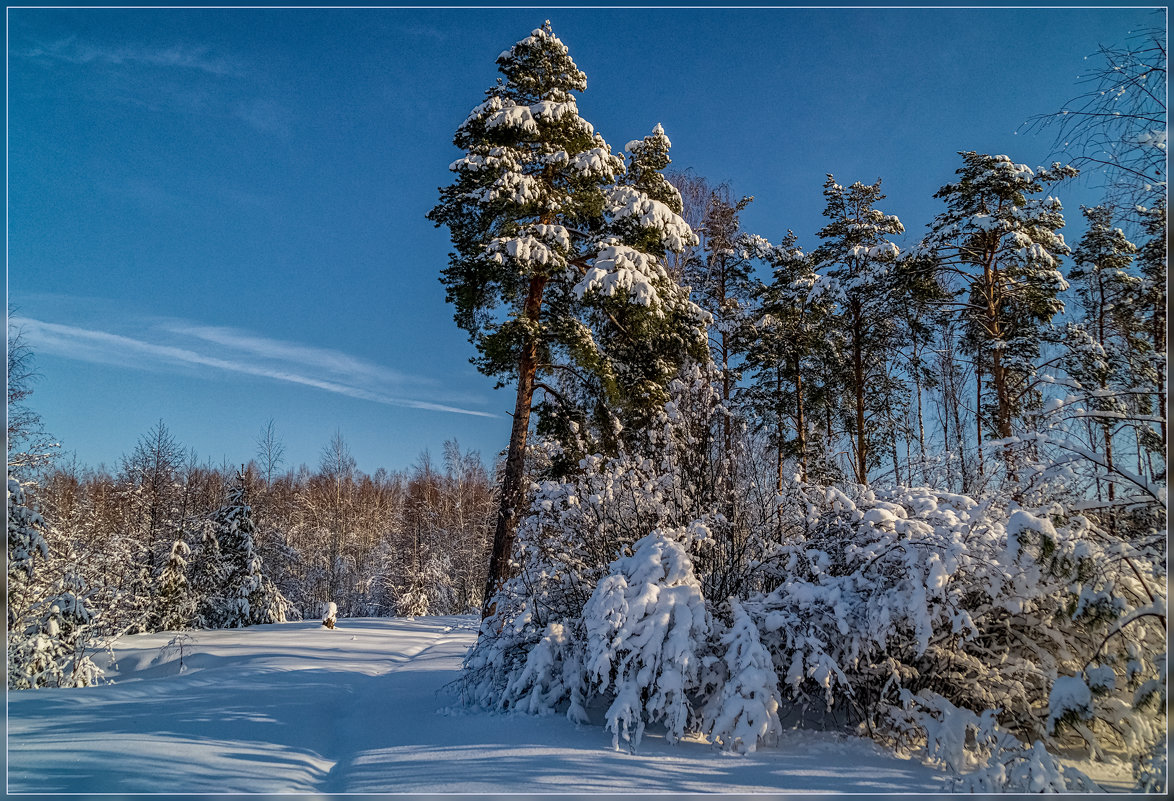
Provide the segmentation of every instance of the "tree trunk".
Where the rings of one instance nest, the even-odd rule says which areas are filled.
[[[523,347],[519,360],[517,394],[505,470],[502,478],[501,493],[493,545],[483,599],[482,618],[490,617],[495,608],[494,598],[499,588],[509,576],[509,561],[524,501],[525,455],[538,358],[538,338],[531,335]],[[536,324],[540,315],[544,287],[547,280],[545,276],[535,276],[531,280],[523,314],[524,319]]]
[[[897,440],[895,433],[891,441],[891,451],[892,461],[894,469],[895,482],[899,487],[901,484],[901,478],[899,470],[899,454]]]
[[[863,363],[861,323],[859,309],[854,302],[852,331],[853,335],[852,349],[853,353],[853,364],[856,423],[856,437],[857,441],[856,454],[857,458],[856,471],[856,481],[861,484],[867,484],[867,441],[865,429],[864,390],[864,367]]]
[[[803,386],[800,368],[800,360],[797,355],[794,359],[794,366],[796,390],[797,424],[797,441],[801,471],[801,479],[806,483],[808,475],[806,432],[806,423],[803,399]]]
[[[782,530],[782,507],[779,501],[783,490],[784,456],[784,415],[782,407],[778,401],[781,397],[782,377],[782,369],[776,366],[776,403],[775,407],[776,417],[776,496],[775,500],[776,506],[776,524],[780,538]]]
[[[723,405],[726,409],[730,408],[731,387],[730,374],[728,363],[728,350],[727,333],[723,330],[720,335],[722,367],[722,395]],[[723,435],[726,461],[732,459],[732,435],[729,415],[722,415]],[[724,290],[722,300],[724,306]],[[732,473],[731,469],[727,474]]]
[[[1159,360],[1158,365],[1156,386],[1158,403],[1156,412],[1159,419],[1160,436],[1163,453],[1165,455],[1167,444],[1167,401],[1164,363]],[[1152,336],[1155,354],[1164,354],[1166,350],[1165,311],[1160,304],[1153,315],[1153,329]],[[1163,301],[1166,293],[1162,293]]]
[[[923,415],[922,392],[922,386],[920,370],[915,368],[916,400],[916,409],[918,428],[918,439],[920,455],[920,472],[923,485],[929,485],[927,474],[927,459],[925,439],[925,431]]]
[[[981,357],[976,356],[976,412],[977,458],[977,472],[979,477],[984,476],[982,429],[982,370],[981,363],[977,360]]]
[[[1115,483],[1111,476],[1114,470],[1112,445],[1111,428],[1108,424],[1102,426],[1105,451],[1105,460],[1107,471],[1110,475],[1107,481],[1107,494],[1109,502],[1112,503],[1115,499]]]

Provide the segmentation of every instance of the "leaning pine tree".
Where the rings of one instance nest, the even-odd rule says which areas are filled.
[[[507,575],[517,522],[525,509],[525,453],[535,392],[543,392],[543,411],[569,422],[586,419],[584,405],[595,419],[611,419],[613,431],[635,408],[656,402],[679,365],[690,356],[705,358],[704,313],[691,304],[663,267],[663,255],[697,242],[694,234],[675,209],[656,196],[655,161],[642,150],[667,144],[667,139],[631,149],[640,169],[626,180],[624,162],[579,114],[574,93],[585,89],[586,79],[548,23],[497,57],[502,77],[458,129],[453,142],[467,154],[449,167],[457,176],[428,217],[450,229],[455,251],[441,276],[458,322],[480,354],[474,360],[480,370],[504,383],[517,380],[516,400],[483,609],[490,615],[495,593]],[[577,380],[577,393],[570,393],[556,376]]]

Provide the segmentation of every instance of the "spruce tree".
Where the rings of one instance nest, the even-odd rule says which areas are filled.
[[[1042,328],[1064,307],[1059,295],[1068,286],[1059,269],[1059,257],[1070,252],[1059,230],[1065,225],[1060,202],[1054,197],[1037,198],[1050,183],[1077,175],[1076,169],[1058,164],[1034,171],[1004,155],[990,155],[962,151],[963,166],[957,171],[958,180],[943,187],[935,195],[947,205],[918,247],[917,256],[928,259],[932,275],[953,294],[948,306],[964,321],[963,349],[973,357],[979,376],[988,378],[986,388],[980,387],[979,434],[986,416],[993,434],[1007,441],[1015,434],[1015,425],[1039,398],[1033,386],[1041,345]],[[1009,473],[1014,473],[1014,456],[1010,446],[1003,452]]]
[[[182,539],[177,539],[173,545],[158,581],[157,605],[154,611],[154,619],[151,629],[176,631],[191,628],[196,610],[196,600],[187,576],[188,564],[187,560],[191,553],[190,549]]]
[[[516,380],[516,398],[485,597],[485,614],[489,613],[495,591],[507,574],[516,525],[525,505],[525,452],[535,392],[552,400],[541,411],[566,418],[583,417],[582,404],[560,392],[551,374],[582,375],[581,386],[599,403],[611,406],[640,405],[641,393],[653,404],[663,392],[647,392],[676,372],[668,366],[689,354],[703,355],[702,313],[693,307],[662,266],[663,255],[696,241],[693,233],[669,205],[648,195],[642,186],[661,194],[651,175],[654,153],[635,155],[640,167],[635,184],[623,184],[624,162],[579,114],[574,93],[585,90],[586,79],[548,23],[497,57],[502,77],[456,131],[454,144],[466,153],[449,167],[457,175],[428,216],[438,225],[448,225],[455,251],[441,277],[459,324],[479,351],[475,361],[480,370],[503,384]],[[681,343],[678,353],[655,352],[637,345],[661,338]]]
[[[216,539],[219,545],[222,579],[216,616],[212,623],[213,628],[235,628],[264,623],[284,622],[287,603],[263,572],[261,559],[255,549],[256,527],[247,497],[248,487],[244,472],[237,474],[237,480],[225,504],[216,514]]]
[[[204,520],[200,539],[189,559],[188,572],[190,578],[189,582],[194,604],[194,616],[193,623],[196,628],[217,628],[220,616],[219,608],[221,589],[224,582],[224,566],[222,561],[217,533],[216,519],[212,517]]]
[[[10,475],[7,481],[7,530],[8,534],[7,555],[8,590],[10,599],[19,582],[29,580],[33,575],[38,557],[43,560],[49,557],[48,545],[44,535],[46,525],[43,517],[38,512],[26,505],[26,496],[21,482]],[[11,622],[12,610],[10,601],[9,608],[9,618]]]
[[[87,655],[94,633],[95,615],[85,600],[84,584],[78,576],[71,574],[51,583],[33,581],[49,557],[49,548],[45,535],[49,528],[43,517],[28,505],[22,484],[10,476],[8,480],[7,523],[8,532],[7,635],[7,681],[9,689],[82,686],[93,684],[102,673]]]

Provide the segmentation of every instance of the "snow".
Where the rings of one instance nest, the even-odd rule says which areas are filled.
[[[662,303],[653,282],[658,275],[663,275],[663,271],[653,258],[638,250],[622,245],[607,245],[597,255],[593,265],[573,289],[577,297],[582,298],[588,293],[597,292],[605,297],[620,294],[629,298],[634,304],[657,308]]]
[[[776,745],[744,756],[725,754],[695,737],[668,746],[662,727],[650,726],[636,755],[611,750],[611,735],[600,726],[601,709],[589,709],[594,725],[579,727],[560,715],[543,717],[474,711],[462,706],[444,687],[458,677],[461,661],[475,634],[476,618],[341,619],[336,630],[323,629],[318,620],[193,633],[181,674],[174,650],[157,660],[174,633],[125,636],[115,649],[118,664],[107,669],[111,684],[79,689],[43,689],[9,693],[9,793],[311,792],[488,793],[722,792],[727,793],[822,791],[858,793],[937,791],[947,776],[934,768],[889,755],[871,741],[826,732],[785,730]]]
[[[1073,715],[1082,720],[1092,717],[1092,696],[1089,688],[1079,676],[1060,676],[1054,682],[1049,697],[1048,729],[1054,730],[1059,722],[1069,715]]]

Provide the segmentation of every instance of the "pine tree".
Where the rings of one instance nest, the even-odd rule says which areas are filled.
[[[1035,171],[1002,155],[992,156],[969,151],[961,153],[963,165],[957,172],[959,180],[943,187],[934,195],[944,201],[947,209],[937,216],[916,255],[930,259],[932,273],[953,295],[950,305],[966,324],[962,347],[973,356],[979,376],[989,377],[977,423],[981,432],[984,415],[990,410],[988,429],[1006,441],[1014,435],[1016,423],[1038,398],[1033,385],[1041,344],[1041,328],[1064,308],[1058,294],[1068,287],[1059,269],[1058,257],[1070,252],[1059,230],[1064,224],[1061,203],[1053,197],[1035,198],[1049,183],[1076,175],[1076,169],[1058,164]],[[1014,473],[1014,455],[1009,447],[1003,452],[1009,473]]]
[[[710,350],[719,369],[723,403],[729,405],[740,376],[740,358],[744,349],[738,333],[744,328],[745,314],[753,290],[752,275],[755,261],[769,253],[769,242],[741,230],[740,214],[754,199],[748,195],[735,202],[728,186],[723,185],[711,191],[702,221],[704,237],[691,263],[686,264],[686,282],[690,284],[699,306],[709,313],[713,321],[710,327]],[[730,428],[726,426],[722,434],[722,439],[728,451],[732,449]]]
[[[783,492],[785,460],[794,458],[798,467],[798,477],[804,482],[816,475],[827,479],[827,472],[816,465],[809,433],[819,415],[817,401],[823,397],[827,364],[836,350],[838,337],[829,327],[831,304],[823,297],[812,297],[811,290],[819,281],[809,257],[798,248],[796,235],[789,231],[784,240],[770,250],[766,258],[773,269],[770,283],[758,286],[749,320],[741,336],[748,343],[745,366],[751,377],[739,394],[741,402],[768,432],[776,453],[776,493]]]
[[[625,163],[579,114],[574,93],[586,89],[586,79],[547,23],[500,55],[497,64],[503,76],[458,129],[453,143],[467,154],[449,167],[457,176],[428,217],[449,227],[455,250],[441,276],[458,325],[468,332],[480,355],[474,360],[481,371],[504,382],[517,380],[516,400],[485,598],[487,614],[498,587],[507,574],[516,525],[525,504],[525,452],[535,392],[553,399],[542,411],[567,418],[582,417],[582,404],[566,397],[548,377],[555,372],[585,376],[584,386],[600,403],[635,404],[640,397],[623,378],[634,372],[640,379],[635,390],[655,389],[657,381],[674,373],[665,365],[681,356],[636,347],[650,339],[677,338],[685,351],[700,354],[705,347],[698,328],[704,316],[689,303],[662,265],[663,254],[696,241],[692,231],[668,205],[647,195],[639,186],[620,183]],[[639,184],[659,191],[648,170],[653,163],[650,153],[637,153]],[[618,338],[628,343],[622,353],[604,348]]]
[[[873,205],[885,197],[880,191],[880,181],[867,186],[858,181],[845,189],[829,174],[823,188],[827,203],[824,214],[831,221],[818,233],[823,242],[810,256],[817,269],[822,269],[826,280],[817,285],[814,293],[835,304],[836,327],[843,333],[849,364],[835,371],[843,376],[847,406],[844,417],[852,442],[854,478],[860,484],[868,483],[868,472],[881,455],[881,446],[896,435],[887,424],[893,416],[889,407],[904,387],[890,373],[891,354],[897,343],[897,309],[901,300],[894,271],[900,248],[887,238],[905,231],[899,219],[875,209]]]
[[[680,191],[665,177],[664,172],[671,162],[670,155],[671,143],[660,123],[653,127],[652,133],[640,140],[630,141],[625,147],[625,151],[628,155],[628,165],[624,183],[641,191],[649,198],[665,205],[675,214],[681,215],[683,208],[683,203]]]
[[[697,244],[697,238],[681,218],[682,200],[679,192],[665,177],[662,172],[669,163],[670,142],[659,123],[650,135],[627,144],[628,168],[612,198],[612,202],[626,204],[624,213],[613,213],[604,228],[604,241],[618,240],[655,259],[656,291],[662,297],[659,305],[644,303],[636,294],[623,299],[597,298],[597,308],[588,313],[598,321],[593,326],[600,349],[614,367],[616,379],[613,405],[620,428],[640,432],[649,425],[650,420],[669,398],[668,384],[679,375],[682,365],[696,361],[708,361],[704,329],[707,318],[703,310],[689,301],[687,293],[664,268],[669,257]],[[603,451],[615,454],[619,448],[605,437]],[[634,203],[636,208],[629,214],[626,208]],[[635,197],[625,187],[641,193]]]
[[[1069,372],[1085,389],[1090,419],[1099,425],[1101,436],[1100,450],[1108,473],[1114,472],[1114,434],[1123,419],[1137,416],[1137,405],[1131,397],[1133,388],[1144,383],[1132,376],[1130,353],[1149,346],[1143,335],[1144,325],[1139,315],[1142,281],[1129,270],[1137,250],[1120,229],[1113,227],[1110,208],[1100,206],[1082,210],[1090,225],[1073,253],[1073,266],[1068,275],[1083,312],[1083,326],[1069,326],[1067,366]],[[1114,482],[1108,482],[1108,500],[1115,500]]]
[[[1166,337],[1167,315],[1167,273],[1168,247],[1167,202],[1163,201],[1142,213],[1144,232],[1148,237],[1140,252],[1138,262],[1143,281],[1142,294],[1143,310],[1141,314],[1146,323],[1145,327],[1150,339],[1150,357],[1153,363],[1151,372],[1155,394],[1155,412],[1158,419],[1158,437],[1148,435],[1142,443],[1150,453],[1164,458],[1167,447],[1167,396],[1166,387],[1167,341]]]
[[[945,330],[946,322],[940,310],[940,304],[949,297],[930,271],[924,270],[918,261],[907,254],[896,263],[896,291],[900,298],[896,311],[897,339],[901,346],[898,356],[901,368],[913,385],[912,394],[915,410],[917,457],[908,457],[907,475],[909,485],[915,485],[914,466],[918,468],[919,478],[923,486],[929,486],[931,481],[929,471],[931,459],[927,446],[924,399],[926,391],[941,387],[946,378],[938,371],[936,362],[942,362],[944,353],[933,346],[941,344],[940,334]],[[943,443],[948,449],[948,423],[943,428]],[[910,431],[907,440],[907,454],[914,434]]]

